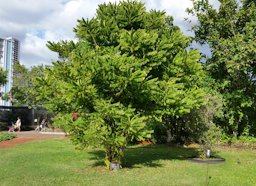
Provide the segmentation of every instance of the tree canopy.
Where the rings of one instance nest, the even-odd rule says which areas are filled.
[[[198,24],[193,27],[195,34],[195,40],[201,43],[209,43],[212,53],[212,57],[208,58],[206,63],[207,69],[210,75],[216,80],[218,89],[224,97],[224,105],[223,116],[218,119],[217,123],[222,126],[229,135],[241,135],[245,128],[249,129],[252,135],[256,131],[255,114],[255,96],[256,88],[255,84],[256,62],[256,32],[255,28],[256,24],[256,12],[255,1],[251,0],[242,1],[228,0],[224,0],[220,1],[220,6],[217,10],[210,4],[208,0],[193,0],[194,8],[188,11],[198,18]]]
[[[111,162],[121,162],[123,151],[129,141],[148,139],[152,131],[150,127],[153,121],[162,124],[168,129],[174,125],[179,118],[202,106],[206,103],[206,91],[202,86],[205,75],[202,65],[199,61],[201,57],[199,51],[187,49],[191,41],[190,37],[185,36],[178,27],[173,25],[173,19],[164,12],[155,10],[147,11],[143,2],[132,1],[116,3],[100,4],[93,19],[80,19],[74,31],[78,40],[77,44],[70,41],[48,42],[48,48],[60,54],[60,60],[53,63],[52,67],[47,68],[45,76],[37,81],[39,88],[36,94],[38,100],[44,101],[48,109],[57,114],[55,118],[55,124],[64,126],[71,136],[72,140],[81,147],[92,146],[104,146],[106,153],[106,163],[109,168]]]
[[[13,79],[13,85],[11,90],[11,94],[13,99],[13,105],[27,105],[31,106],[40,105],[40,103],[36,101],[34,94],[37,90],[37,86],[35,83],[37,78],[39,78],[44,75],[44,68],[46,68],[42,65],[36,66],[31,67],[31,69],[26,68],[26,67],[18,62],[14,63],[14,67],[13,72],[14,70]]]
[[[7,81],[7,71],[4,71],[1,67],[0,70],[0,85],[4,85]]]

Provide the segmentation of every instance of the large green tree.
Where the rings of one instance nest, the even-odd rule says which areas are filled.
[[[188,11],[198,18],[198,24],[193,27],[195,34],[195,40],[201,43],[208,43],[211,49],[212,55],[206,62],[207,69],[211,76],[216,80],[218,88],[224,99],[224,109],[223,116],[218,119],[218,124],[222,126],[228,134],[232,135],[234,134],[240,136],[246,127],[248,128],[252,134],[256,132],[255,117],[256,107],[255,96],[256,88],[255,84],[256,62],[256,11],[255,1],[251,0],[242,1],[228,0],[223,0],[219,1],[220,5],[218,9],[216,9],[210,4],[208,0],[193,0],[194,8]]]
[[[74,30],[78,39],[78,43],[63,41],[56,43],[48,42],[48,47],[60,55],[60,60],[53,63],[53,66],[47,69],[45,77],[38,80],[40,88],[37,92],[37,99],[44,100],[45,106],[58,115],[55,118],[55,123],[64,126],[71,136],[71,140],[82,147],[89,146],[103,146],[106,153],[106,163],[108,167],[111,162],[121,162],[123,151],[129,141],[140,140],[150,137],[151,132],[149,122],[154,121],[165,126],[167,130],[171,130],[179,118],[202,106],[205,102],[205,90],[200,87],[205,76],[202,65],[199,61],[201,56],[197,50],[186,50],[191,41],[190,37],[184,36],[180,29],[173,25],[172,18],[168,16],[162,11],[147,11],[144,4],[136,1],[104,4],[98,6],[96,17],[86,20],[82,18]],[[174,135],[170,131],[168,135]]]

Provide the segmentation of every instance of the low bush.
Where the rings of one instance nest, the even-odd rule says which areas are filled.
[[[2,132],[0,132],[0,141],[4,141],[12,139],[16,137],[16,134],[12,133]]]
[[[221,143],[238,144],[243,144],[248,145],[255,144],[256,142],[256,136],[253,136],[249,134],[249,130],[247,127],[242,134],[242,135],[238,137],[234,135],[231,135],[229,136],[224,133],[224,131],[222,132],[221,139]]]

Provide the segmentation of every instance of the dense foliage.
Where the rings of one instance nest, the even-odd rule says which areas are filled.
[[[7,71],[4,71],[0,66],[0,86],[4,85],[7,81]],[[0,92],[0,95],[2,99],[6,96],[2,93],[4,92]]]
[[[195,40],[201,43],[208,43],[211,49],[212,55],[206,62],[207,70],[211,76],[216,81],[215,85],[223,97],[223,113],[221,117],[216,118],[216,123],[223,128],[227,135],[241,136],[244,130],[248,130],[251,135],[255,134],[256,130],[255,114],[256,112],[255,96],[256,90],[255,80],[256,66],[256,28],[256,6],[255,1],[249,0],[244,1],[226,0],[219,1],[220,5],[218,9],[216,9],[210,4],[208,0],[193,0],[194,8],[188,11],[198,18],[199,23],[192,28],[195,32]]]
[[[95,18],[86,20],[82,18],[74,30],[78,39],[77,43],[70,41],[48,42],[48,47],[52,50],[59,53],[60,61],[54,62],[52,68],[47,68],[45,76],[37,81],[38,88],[37,99],[43,101],[47,108],[56,113],[55,124],[65,128],[74,142],[82,147],[91,146],[101,146],[105,147],[107,167],[112,162],[121,163],[124,149],[129,141],[140,140],[150,137],[152,124],[164,126],[167,132],[169,141],[177,138],[177,133],[185,127],[176,127],[180,118],[200,108],[207,103],[207,91],[202,86],[206,75],[203,70],[203,66],[199,61],[201,57],[197,50],[186,50],[191,41],[190,37],[184,36],[180,29],[172,24],[172,17],[166,16],[165,12],[152,10],[148,12],[143,3],[134,1],[130,2],[121,2],[117,4],[100,4]]]
[[[36,105],[40,106],[40,102],[36,102],[34,95],[35,94],[33,93],[37,91],[37,85],[35,84],[35,80],[43,76],[45,67],[43,65],[35,66],[31,67],[31,69],[26,68],[23,64],[22,66],[18,61],[14,65],[13,86],[11,90],[12,100],[12,104],[16,106],[23,105],[35,106]]]
[[[0,85],[2,85],[6,83],[7,79],[6,75],[7,77],[7,71],[4,71],[1,67],[0,70]]]
[[[12,139],[16,137],[16,135],[14,133],[0,132],[0,141],[4,141]]]

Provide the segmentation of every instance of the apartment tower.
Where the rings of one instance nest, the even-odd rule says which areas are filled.
[[[8,72],[7,77],[7,83],[4,85],[0,87],[0,89],[1,95],[9,94],[10,91],[12,87],[13,83],[13,67],[15,62],[19,61],[19,57],[20,49],[19,42],[17,39],[10,37],[6,38],[0,38],[0,65],[2,68],[4,70]],[[10,94],[10,98],[8,101],[4,100],[2,100],[2,96],[0,99],[0,105],[5,106],[11,106],[11,99],[12,99]]]

